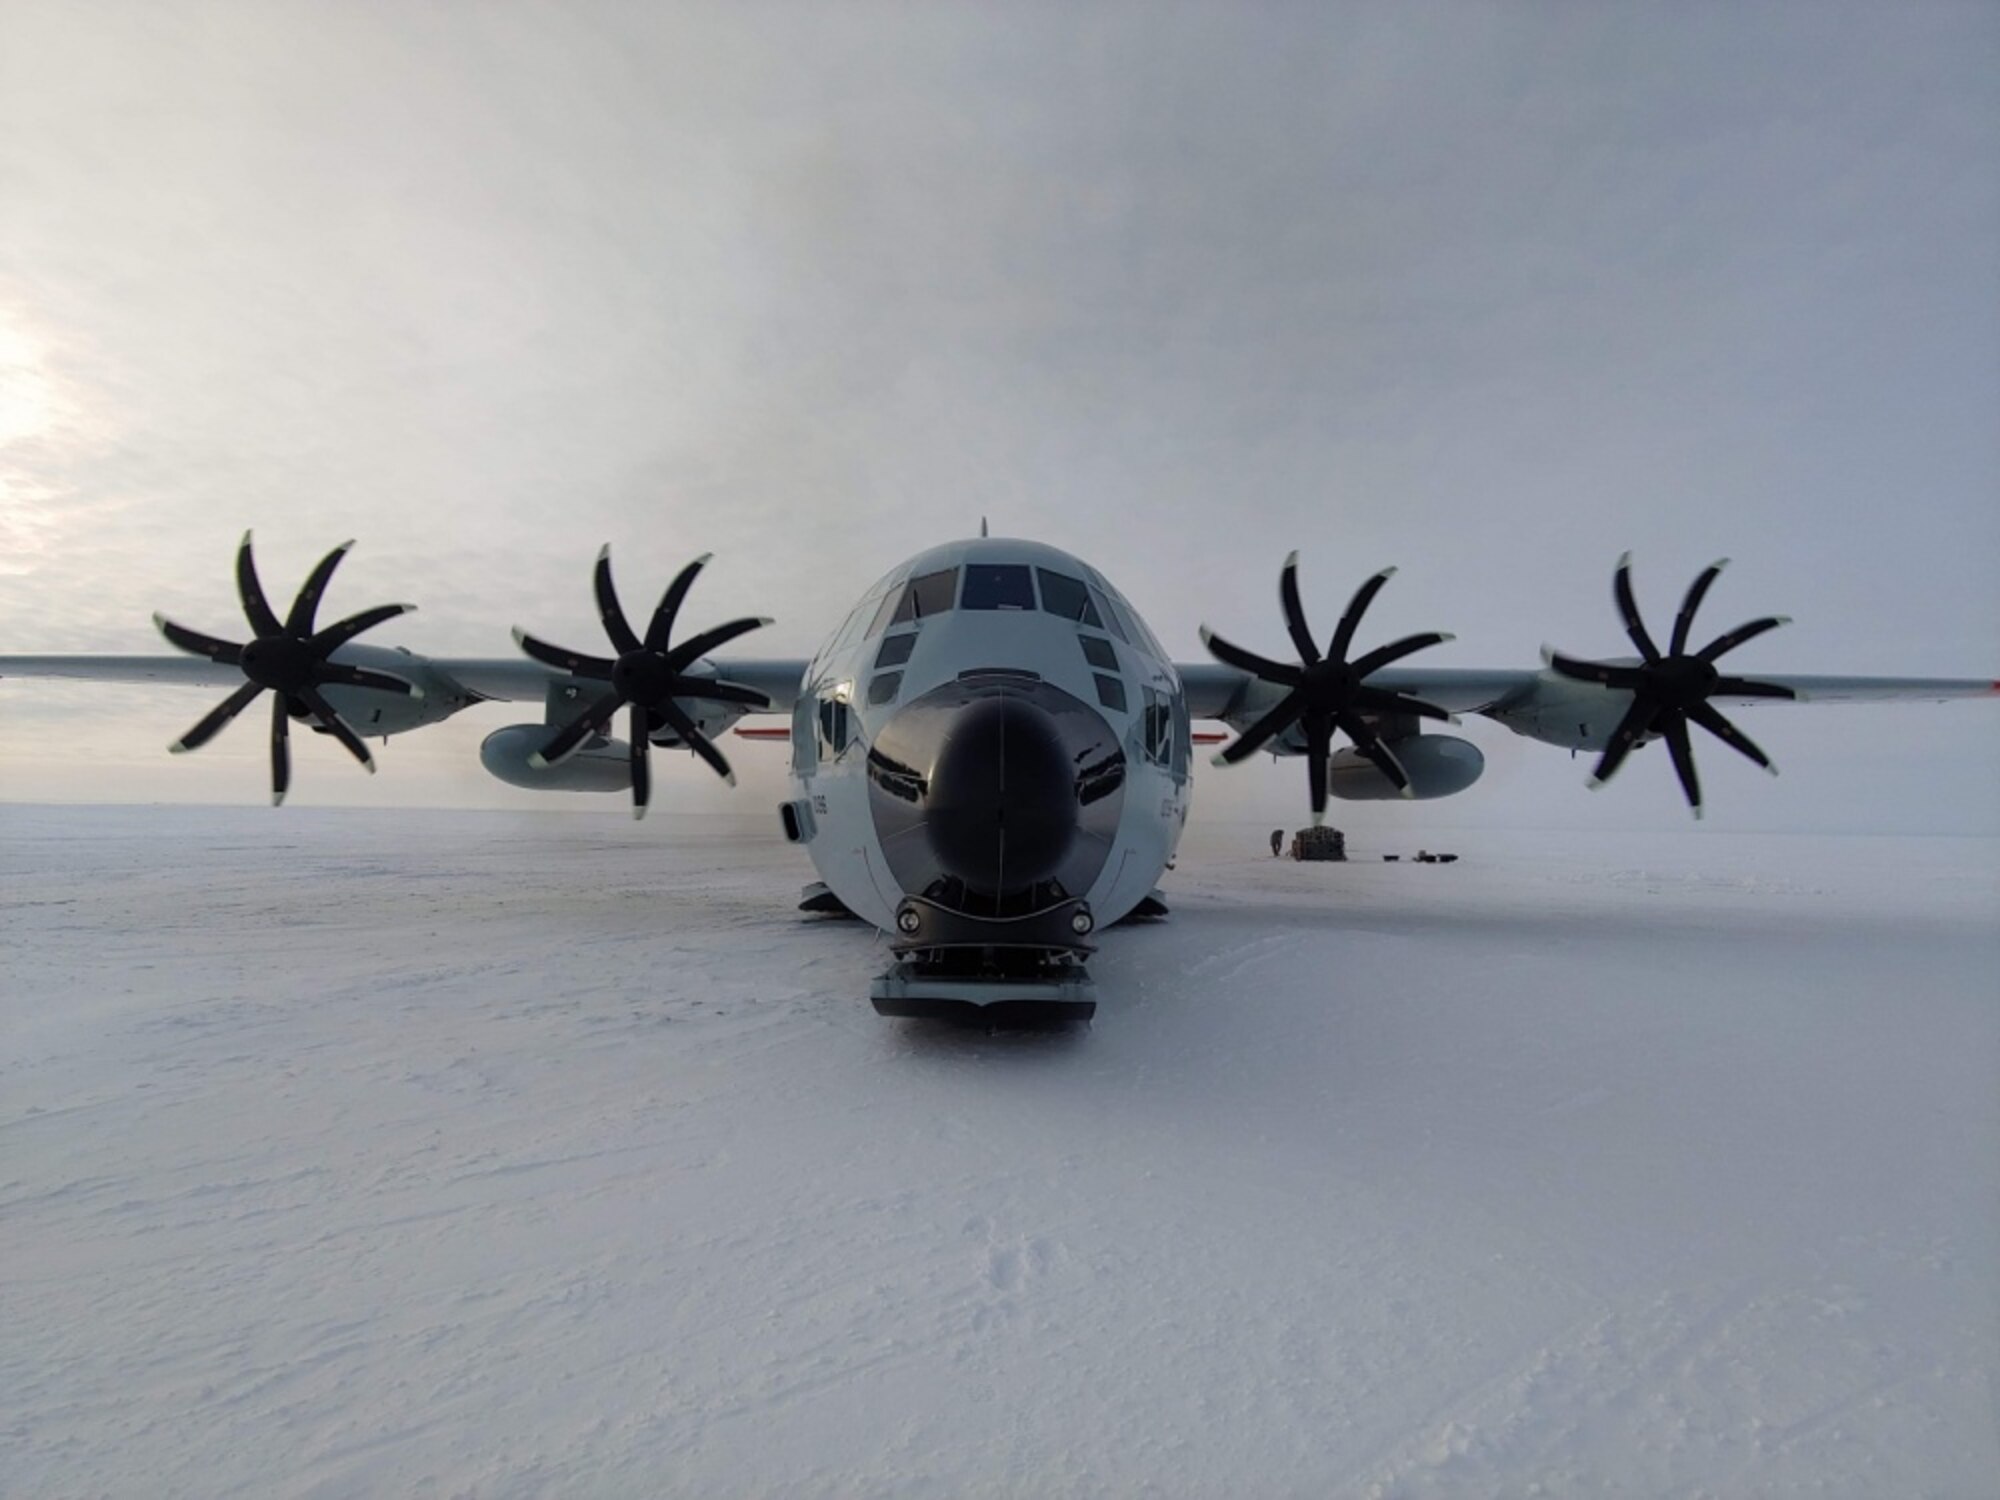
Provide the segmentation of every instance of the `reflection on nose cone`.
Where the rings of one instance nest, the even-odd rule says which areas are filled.
[[[1009,694],[966,703],[952,718],[934,763],[924,807],[925,828],[934,856],[944,870],[974,888],[995,892],[1019,890],[1052,877],[1068,855],[1079,822],[1074,770],[1056,722],[1037,705]]]

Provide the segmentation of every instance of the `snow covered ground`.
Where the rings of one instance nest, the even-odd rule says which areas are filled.
[[[1467,833],[1456,865],[1300,866],[1259,856],[1263,829],[1206,830],[1169,878],[1170,922],[1105,935],[1096,1024],[1067,1034],[988,1035],[876,1018],[863,997],[885,954],[872,932],[791,911],[809,869],[766,819],[627,821],[620,813],[532,814],[0,807],[0,1490],[19,1495],[1835,1495],[1992,1495],[2000,1485],[2000,889],[1992,840]]]

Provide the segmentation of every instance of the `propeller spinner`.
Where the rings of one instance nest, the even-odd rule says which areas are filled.
[[[354,544],[349,540],[334,549],[313,569],[281,623],[267,601],[255,568],[251,533],[246,531],[238,547],[236,570],[239,596],[253,634],[247,643],[230,642],[187,629],[155,613],[154,622],[169,642],[188,653],[239,667],[247,682],[169,747],[173,753],[186,753],[207,743],[262,692],[272,690],[271,757],[273,805],[282,804],[291,778],[287,725],[294,715],[311,719],[340,742],[371,774],[377,769],[365,744],[319,691],[329,685],[354,686],[422,699],[422,688],[394,674],[330,661],[330,653],[365,631],[416,606],[393,603],[369,609],[315,631],[316,609],[335,569]]]
[[[1233,645],[1203,626],[1200,637],[1215,658],[1287,691],[1281,701],[1213,759],[1217,765],[1239,763],[1297,722],[1305,732],[1311,805],[1315,827],[1323,821],[1327,798],[1328,759],[1334,730],[1342,732],[1407,797],[1412,795],[1410,777],[1370,722],[1391,715],[1457,722],[1449,711],[1404,693],[1366,686],[1365,679],[1383,667],[1423,649],[1455,639],[1450,633],[1428,632],[1407,637],[1350,660],[1348,654],[1361,617],[1396,569],[1387,568],[1367,579],[1350,600],[1323,657],[1304,617],[1297,581],[1297,551],[1287,555],[1280,574],[1280,599],[1287,627],[1301,661],[1296,665],[1273,661]]]
[[[673,628],[688,591],[713,554],[699,556],[676,576],[660,600],[643,639],[632,628],[615,593],[607,543],[597,556],[592,584],[605,631],[618,655],[614,658],[595,657],[549,644],[516,627],[513,637],[527,655],[561,671],[607,684],[608,689],[529,759],[537,769],[563,762],[604,729],[620,707],[631,707],[630,767],[635,819],[644,817],[650,800],[649,740],[655,727],[666,727],[732,786],[736,780],[727,760],[675,700],[692,699],[768,709],[771,700],[758,691],[709,677],[687,675],[687,669],[704,655],[771,621],[766,618],[740,618],[672,645]]]
[[[1632,693],[1632,703],[1613,732],[1588,784],[1595,790],[1608,781],[1634,749],[1649,737],[1665,736],[1678,779],[1695,818],[1702,817],[1702,796],[1687,727],[1692,721],[1775,776],[1776,770],[1768,755],[1707,701],[1714,696],[1796,699],[1795,689],[1722,674],[1714,664],[1725,653],[1789,621],[1784,615],[1759,618],[1720,635],[1696,653],[1686,649],[1695,612],[1729,559],[1718,560],[1700,573],[1689,588],[1677,615],[1666,654],[1661,653],[1639,614],[1631,584],[1629,552],[1621,556],[1614,571],[1614,597],[1628,636],[1643,658],[1638,664],[1583,661],[1545,647],[1544,656],[1551,669],[1564,676]]]

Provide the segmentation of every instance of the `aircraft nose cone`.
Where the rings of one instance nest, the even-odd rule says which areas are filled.
[[[942,868],[975,889],[1001,893],[1022,890],[1053,875],[1068,854],[1079,823],[1074,770],[1054,719],[1035,704],[1008,695],[969,702],[953,716],[935,760],[924,804],[925,827],[934,857]]]

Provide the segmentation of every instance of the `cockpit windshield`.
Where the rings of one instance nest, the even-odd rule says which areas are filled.
[[[973,563],[967,565],[962,607],[969,610],[1034,610],[1036,606],[1030,567],[1025,565]]]

